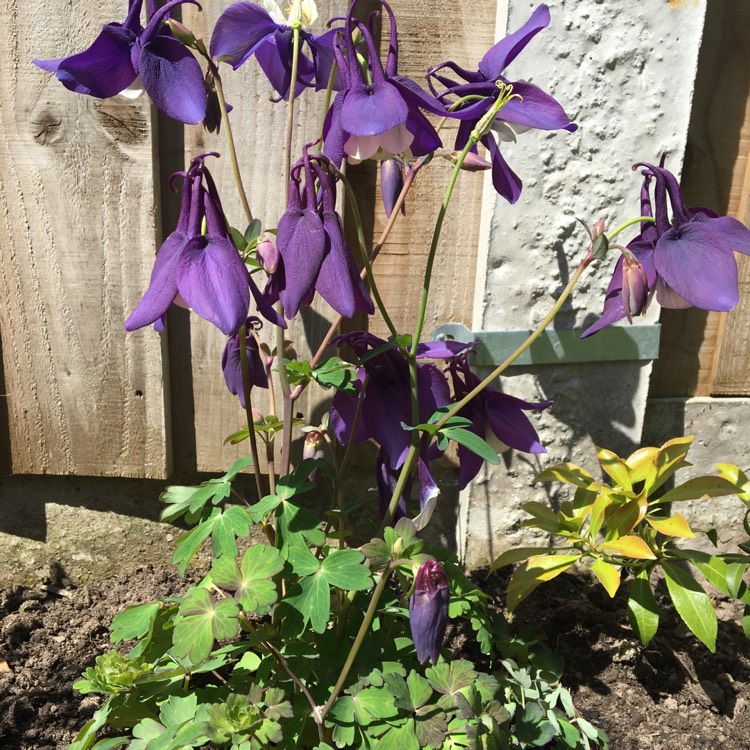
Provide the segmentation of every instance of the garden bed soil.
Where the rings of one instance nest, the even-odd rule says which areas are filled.
[[[712,655],[693,637],[663,600],[661,629],[647,649],[640,647],[627,623],[623,593],[612,601],[595,582],[564,574],[536,591],[520,608],[513,621],[514,629],[530,625],[542,631],[548,642],[565,656],[565,681],[581,714],[608,733],[613,750],[750,750],[750,649],[739,623],[740,611],[736,605],[719,598],[716,603],[720,621],[717,651]],[[194,582],[178,578],[173,572],[143,565],[129,574],[75,589],[59,581],[57,586],[15,587],[0,592],[0,747],[4,750],[61,750],[92,715],[102,700],[98,695],[80,696],[71,685],[99,654],[109,649],[108,624],[122,607],[177,593]],[[507,577],[495,574],[489,581],[490,589],[501,601]]]

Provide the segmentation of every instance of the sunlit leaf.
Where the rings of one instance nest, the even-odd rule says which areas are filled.
[[[658,532],[668,536],[680,538],[694,538],[695,536],[685,518],[680,513],[675,513],[671,516],[665,517],[646,516],[645,521]]]
[[[633,535],[626,535],[615,540],[603,542],[598,548],[604,551],[616,555],[638,559],[656,559],[656,557],[647,543],[640,537]]]
[[[739,491],[735,493],[745,504],[750,504],[750,478],[738,467],[732,464],[726,463],[722,464],[717,464],[716,467],[720,475],[737,486]]]
[[[597,448],[597,457],[602,468],[614,481],[618,486],[627,490],[632,490],[632,483],[628,467],[624,460],[611,451],[603,448]]]
[[[656,473],[653,481],[647,483],[647,490],[649,494],[659,487],[679,469],[691,465],[684,460],[689,450],[693,440],[693,436],[685,436],[672,439],[662,445],[655,459]]]
[[[193,588],[185,595],[179,609],[173,636],[173,652],[177,658],[186,659],[195,664],[208,658],[213,648],[215,640],[228,640],[236,636],[239,631],[239,622],[237,618],[240,612],[238,604],[232,599],[225,599],[217,602],[205,588]]]
[[[650,501],[654,504],[692,500],[701,500],[709,498],[736,494],[736,485],[722,477],[712,476],[704,476],[691,479],[669,491],[657,499]]]
[[[605,589],[610,597],[614,597],[620,585],[621,580],[620,573],[620,567],[607,562],[601,559],[597,559],[592,565],[591,569]]]
[[[643,645],[647,646],[657,632],[659,621],[658,605],[651,589],[649,581],[649,570],[641,569],[636,575],[631,587],[628,603],[628,618],[631,626]]]
[[[493,464],[498,464],[500,461],[497,451],[492,448],[485,440],[474,433],[461,427],[449,427],[441,429],[441,434],[461,445],[482,458],[486,461]]]
[[[690,630],[706,645],[711,652],[715,651],[717,631],[717,617],[709,597],[690,574],[674,563],[664,562],[662,566],[668,591],[676,610]]]
[[[642,447],[628,457],[625,462],[630,471],[631,482],[636,483],[646,481],[650,477],[652,482],[656,475],[656,459],[659,453],[659,448],[655,447]]]
[[[220,588],[235,592],[235,597],[245,612],[261,615],[267,612],[277,599],[277,590],[276,585],[271,578],[283,569],[285,563],[277,549],[262,544],[257,544],[247,550],[244,554],[240,568],[235,557],[223,556],[214,561],[211,571],[213,583]]]
[[[490,566],[489,573],[511,564],[524,560],[531,556],[539,554],[542,550],[538,547],[526,547],[522,548],[514,548],[507,550],[495,559]]]
[[[606,535],[608,539],[615,538],[626,535],[633,530],[641,517],[643,509],[640,498],[634,498],[619,504],[612,504],[605,510]]]
[[[541,472],[534,478],[533,482],[545,482],[558,481],[574,485],[583,489],[587,489],[594,480],[592,476],[585,470],[570,462],[565,462],[546,469]]]
[[[569,568],[580,559],[581,553],[564,555],[541,555],[530,558],[521,564],[513,574],[509,582],[506,594],[506,601],[510,613],[543,582],[550,580]]]

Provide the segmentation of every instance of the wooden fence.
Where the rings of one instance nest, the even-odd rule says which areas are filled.
[[[51,58],[82,49],[93,40],[101,24],[124,16],[124,0],[102,0],[98,3],[6,0],[0,12],[0,207],[4,229],[0,243],[0,340],[2,347],[0,418],[0,474],[64,474],[163,478],[175,472],[224,470],[241,449],[221,445],[224,437],[242,425],[243,416],[236,399],[226,391],[219,365],[224,339],[211,325],[174,309],[161,337],[149,329],[126,335],[121,324],[148,285],[155,250],[173,227],[180,198],[166,190],[166,178],[202,150],[224,151],[223,138],[194,127],[183,128],[156,114],[145,97],[98,100],[73,94],[31,63],[32,58]],[[728,199],[716,207],[749,220],[748,198],[750,10],[744,0],[710,4],[708,33],[721,35],[721,41],[704,47],[696,110],[709,119],[695,121],[686,179],[698,204],[705,163],[714,165],[712,189]],[[666,352],[654,378],[657,395],[750,394],[747,336],[750,311],[750,264],[742,263],[743,303],[726,319],[691,310],[665,318]],[[284,107],[269,101],[270,87],[251,64],[226,77],[243,167],[254,212],[266,226],[274,226],[282,209]],[[420,78],[437,59],[478,60],[493,41],[496,1],[392,0],[399,19],[403,74]],[[444,253],[437,272],[427,326],[452,321],[471,325],[482,180],[461,180],[443,235]],[[444,186],[448,164],[431,166],[409,198],[409,212],[420,220],[399,223],[378,263],[379,285],[397,325],[413,318],[416,295],[406,293],[405,280],[421,273],[437,208],[427,197]],[[291,326],[289,337],[314,349],[328,327],[331,312],[321,303]],[[319,131],[322,97],[302,96],[294,136],[296,151]],[[242,224],[242,213],[233,196],[229,164],[223,158],[212,167],[231,222]],[[204,3],[204,14],[185,5],[184,22],[204,36],[228,1]],[[378,236],[385,218],[377,197],[365,218],[371,236]],[[351,172],[362,193],[375,187],[377,175],[366,165]],[[319,2],[322,18],[343,12],[339,2]],[[307,415],[315,413],[316,403],[301,399],[297,408]],[[373,320],[372,331],[384,334],[382,322]],[[452,139],[451,125],[444,130],[446,144]]]

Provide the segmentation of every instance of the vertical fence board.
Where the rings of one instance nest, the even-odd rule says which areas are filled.
[[[224,63],[221,68],[228,101],[234,106],[231,118],[245,184],[254,216],[260,220],[264,228],[275,228],[286,206],[286,183],[284,174],[285,102],[273,103],[269,98],[275,94],[253,57],[236,72]],[[237,446],[222,446],[223,438],[243,426],[245,417],[237,399],[226,390],[220,365],[225,338],[218,330],[193,316],[191,326],[197,468],[202,471],[225,470],[237,456],[248,454],[247,442]],[[218,186],[228,220],[244,232],[246,221],[237,197],[223,132],[219,136],[205,132],[198,128],[187,128],[185,136],[186,161],[205,150],[218,150],[223,157],[208,164]],[[287,337],[295,342],[299,357],[308,357],[316,348],[336,314],[317,296],[311,309],[303,312],[290,324]],[[302,145],[319,137],[324,95],[307,91],[297,100],[292,157],[293,163],[301,154]],[[184,20],[197,36],[203,36],[207,44],[216,19],[229,4],[230,0],[205,5],[202,14],[185,5]],[[304,414],[308,421],[318,414],[319,388],[309,388],[295,405],[295,410]],[[315,31],[321,33],[326,19],[345,12],[345,6],[334,0],[318,2],[320,18]],[[266,393],[258,389],[252,394],[258,401],[257,407],[264,413],[269,413]],[[273,327],[266,323],[261,334],[267,340],[274,338]],[[281,415],[281,399],[277,392],[277,413]]]
[[[124,334],[122,322],[147,286],[153,259],[156,224],[154,206],[151,111],[146,97],[102,101],[68,92],[54,77],[32,65],[31,58],[52,58],[84,49],[97,35],[102,23],[123,19],[126,10],[120,0],[73,4],[60,0],[32,3],[7,0],[0,11],[0,160],[0,219],[3,229],[0,245],[0,323],[13,472],[148,477],[163,477],[168,470],[160,340],[151,334]]]
[[[446,60],[451,60],[472,71],[494,40],[495,0],[480,0],[471,4],[450,2],[446,0],[395,0],[392,5],[397,18],[399,35],[399,72],[426,87],[425,74],[428,69]],[[386,247],[376,263],[375,273],[384,302],[396,326],[410,332],[416,319],[425,264],[440,203],[453,165],[444,159],[436,158],[419,175],[407,200],[407,215],[396,222]],[[462,322],[471,327],[482,198],[483,176],[464,172],[459,177],[442,231],[438,258],[434,271],[425,326],[425,336],[443,322]],[[455,121],[449,120],[441,131],[441,137],[447,150],[452,150],[455,137]],[[379,194],[375,212],[375,237],[379,235],[386,221]],[[378,317],[372,324],[373,333],[387,336],[387,329]],[[477,19],[491,19],[488,23],[477,24]]]

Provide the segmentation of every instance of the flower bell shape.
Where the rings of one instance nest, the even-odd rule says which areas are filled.
[[[501,40],[487,52],[479,63],[477,71],[467,71],[449,60],[428,71],[428,80],[431,89],[442,103],[447,106],[465,97],[473,98],[458,105],[449,116],[461,120],[454,147],[461,151],[468,142],[472,131],[500,95],[497,83],[512,87],[512,98],[506,102],[495,119],[492,130],[481,137],[481,141],[488,150],[492,164],[492,177],[495,190],[512,204],[518,201],[523,183],[503,158],[499,142],[515,140],[518,134],[532,128],[547,130],[563,129],[572,133],[578,126],[570,121],[562,106],[552,97],[533,84],[522,81],[511,82],[502,72],[517,57],[536,34],[548,26],[550,19],[549,6],[540,4],[520,29]],[[444,88],[439,94],[436,88],[436,81]]]
[[[438,661],[441,647],[447,625],[450,591],[447,577],[440,562],[433,560],[426,560],[417,571],[414,591],[409,601],[410,628],[418,659],[422,665],[429,659],[434,665]]]
[[[222,368],[226,385],[231,394],[238,396],[241,406],[246,407],[242,374],[240,333],[229,336],[222,355]],[[248,386],[268,389],[268,380],[264,363],[255,338],[252,334],[248,333],[246,340],[246,348],[248,368]],[[245,322],[248,330],[259,327],[260,321],[256,318],[250,318]]]
[[[554,402],[550,401],[536,403],[528,402],[487,387],[476,396],[459,412],[460,416],[470,419],[472,424],[465,428],[489,442],[499,453],[511,448],[528,453],[537,454],[547,452],[540,442],[537,433],[524,411],[538,411],[548,407]],[[469,366],[466,354],[462,354],[451,361],[449,368],[452,379],[455,401],[460,400],[471,392],[480,382]],[[483,459],[460,444],[458,448],[459,464],[459,489],[463,490],[481,469]]]
[[[259,291],[231,239],[214,181],[204,163],[206,154],[193,159],[183,178],[182,205],[177,227],[165,240],[157,255],[148,289],[123,326],[130,331],[155,323],[158,331],[162,329],[167,311],[172,302],[182,303],[213,324],[228,336],[233,336],[246,321],[251,293],[261,314],[272,322],[285,327],[285,323]]]
[[[230,63],[235,70],[243,64],[254,54],[268,80],[281,98],[287,99],[291,86],[293,47],[293,30],[295,26],[299,29],[300,49],[295,95],[299,94],[307,87],[325,88],[333,65],[333,30],[317,36],[307,31],[319,16],[313,0],[292,0],[287,18],[274,0],[263,0],[262,4],[250,2],[238,2],[231,5],[221,14],[215,25],[210,44],[210,53],[215,60]]]
[[[346,156],[355,163],[372,157],[385,158],[408,151],[415,156],[425,155],[441,147],[441,141],[435,129],[419,109],[423,109],[442,116],[446,114],[445,109],[437,100],[411,80],[398,74],[398,43],[395,17],[387,2],[381,0],[381,4],[388,14],[390,23],[390,43],[385,69],[382,65],[370,26],[354,21],[352,15],[354,3],[350,6],[344,29],[338,29],[333,49],[341,77],[341,87],[326,115],[324,126],[324,151],[338,167]],[[362,33],[369,75],[365,76],[352,40],[352,33],[355,26]]]
[[[165,22],[174,8],[187,2],[199,6],[196,0],[172,0],[157,10],[155,2],[150,0],[148,7],[148,21],[145,28],[141,27],[140,19],[143,0],[130,0],[127,18],[122,24],[114,22],[104,25],[98,37],[88,49],[70,56],[51,60],[33,60],[35,64],[45,70],[54,73],[64,86],[74,92],[102,98],[115,96],[130,86],[140,76],[144,88],[155,105],[169,116],[184,123],[193,124],[202,122],[206,115],[208,97],[200,65],[193,55],[174,35]]]
[[[329,159],[321,155],[310,156],[306,146],[302,158],[293,166],[287,210],[279,221],[276,243],[279,255],[276,271],[272,276],[268,289],[270,297],[278,296],[284,307],[285,315],[291,319],[296,315],[302,302],[309,305],[317,291],[336,312],[349,319],[358,311],[373,315],[374,306],[367,287],[362,280],[344,236],[339,215],[335,212],[336,186]]]
[[[730,311],[739,299],[737,266],[733,251],[750,254],[750,231],[734,217],[721,217],[709,209],[700,207],[686,208],[676,177],[664,167],[663,160],[659,166],[643,163],[636,164],[634,168],[643,168],[644,181],[641,191],[641,215],[654,218],[654,222],[642,222],[640,234],[628,244],[627,252],[619,259],[605,297],[604,309],[601,318],[586,330],[582,337],[588,337],[614,322],[644,311],[653,294],[662,307],[679,309],[693,306],[701,309],[720,312]],[[649,188],[653,182],[653,202]]]

